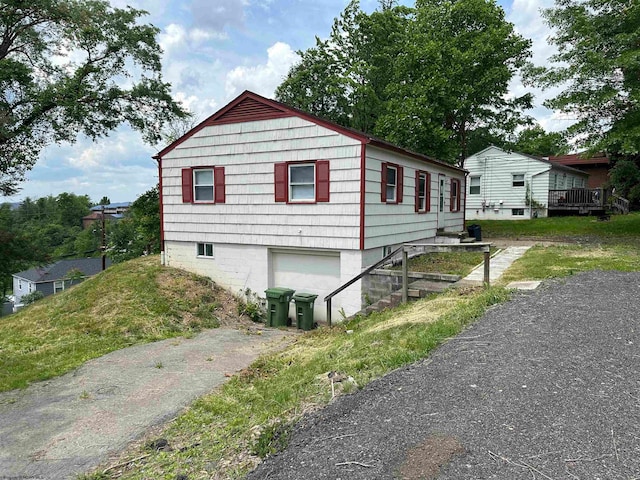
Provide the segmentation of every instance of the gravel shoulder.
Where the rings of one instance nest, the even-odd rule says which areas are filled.
[[[293,333],[279,330],[253,328],[251,332],[221,328],[206,331],[192,338],[176,338],[120,350],[90,361],[73,372],[51,380],[37,383],[23,390],[16,390],[0,394],[0,479],[8,478],[57,480],[71,478],[96,466],[124,448],[151,427],[161,424],[174,417],[198,397],[211,391],[228,379],[225,375],[244,369],[263,352],[283,347]]]
[[[640,470],[640,273],[586,272],[559,281],[547,282],[535,291],[516,294],[511,302],[493,308],[470,328],[438,349],[430,358],[387,375],[354,394],[340,397],[330,406],[305,418],[293,431],[287,450],[264,461],[248,478],[253,479],[430,479],[588,479],[639,478]]]

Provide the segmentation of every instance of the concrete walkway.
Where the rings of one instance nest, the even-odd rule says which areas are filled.
[[[490,284],[494,284],[515,261],[524,255],[531,245],[526,245],[522,246],[510,246],[500,251],[491,258],[490,263]],[[484,262],[478,266],[468,275],[459,282],[461,285],[468,286],[482,285],[484,278]],[[523,289],[535,289],[541,282],[514,282],[508,287]]]
[[[0,393],[0,479],[9,478],[53,480],[73,478],[107,460],[109,456],[119,452],[153,426],[160,425],[174,417],[198,397],[210,392],[227,380],[226,376],[246,367],[263,352],[283,347],[294,332],[269,329],[256,329],[251,332],[220,328],[206,331],[191,339],[178,338],[122,349],[90,361],[71,373],[46,381],[36,383],[26,389]]]

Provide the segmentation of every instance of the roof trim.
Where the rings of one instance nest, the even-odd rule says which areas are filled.
[[[369,144],[397,153],[408,156],[426,163],[437,165],[454,171],[467,172],[464,169],[422,154],[408,150],[362,132],[345,127],[295,108],[246,90],[232,101],[189,131],[184,135],[170,144],[151,158],[158,160],[198,132],[208,126],[232,123],[238,123],[244,120],[225,120],[225,115],[245,100],[250,99],[272,108],[279,112],[272,115],[260,114],[254,120],[260,120],[276,118],[297,117],[318,125],[361,142],[363,144]]]
[[[581,175],[586,177],[590,174],[581,170],[557,163],[551,161],[544,158],[532,155],[514,151],[509,151],[499,147],[493,145],[486,148],[481,151],[467,157],[467,159],[474,156],[478,156],[484,153],[488,150],[493,149],[498,150],[506,154],[515,154],[520,156],[538,161],[557,169],[564,170]]]

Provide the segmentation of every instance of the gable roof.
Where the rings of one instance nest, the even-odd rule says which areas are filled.
[[[498,150],[506,154],[513,154],[538,161],[551,167],[556,169],[569,172],[581,176],[588,177],[589,174],[581,170],[557,163],[551,161],[546,158],[536,156],[519,152],[512,151],[508,151],[496,146],[492,145],[466,158],[474,156],[478,156],[484,153],[489,150]]]
[[[440,160],[408,150],[363,132],[342,126],[335,123],[259,95],[249,91],[245,91],[227,105],[206,119],[181,137],[170,144],[155,155],[153,159],[160,159],[172,150],[205,127],[216,125],[292,117],[298,117],[359,141],[365,144],[370,144],[377,147],[450,169],[462,172],[466,170]]]
[[[12,275],[24,279],[37,283],[45,283],[54,281],[64,279],[68,272],[75,269],[79,270],[87,277],[95,275],[102,270],[102,258],[81,258],[79,259],[74,259],[60,260],[54,263],[39,267],[35,267]],[[106,262],[107,267],[111,265],[111,262],[107,257]]]

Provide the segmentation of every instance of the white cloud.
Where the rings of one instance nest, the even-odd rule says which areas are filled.
[[[213,2],[210,0],[193,0],[191,4],[191,9],[194,25],[204,31],[222,33],[227,26],[240,27],[244,24],[245,14],[244,9],[247,4],[244,0],[216,0]]]
[[[250,67],[246,66],[237,67],[229,72],[226,79],[225,88],[228,97],[233,97],[245,90],[250,90],[261,95],[268,97],[272,97],[276,87],[280,84],[293,64],[298,60],[298,56],[295,52],[288,44],[281,42],[277,42],[267,49],[268,58],[265,64]]]

